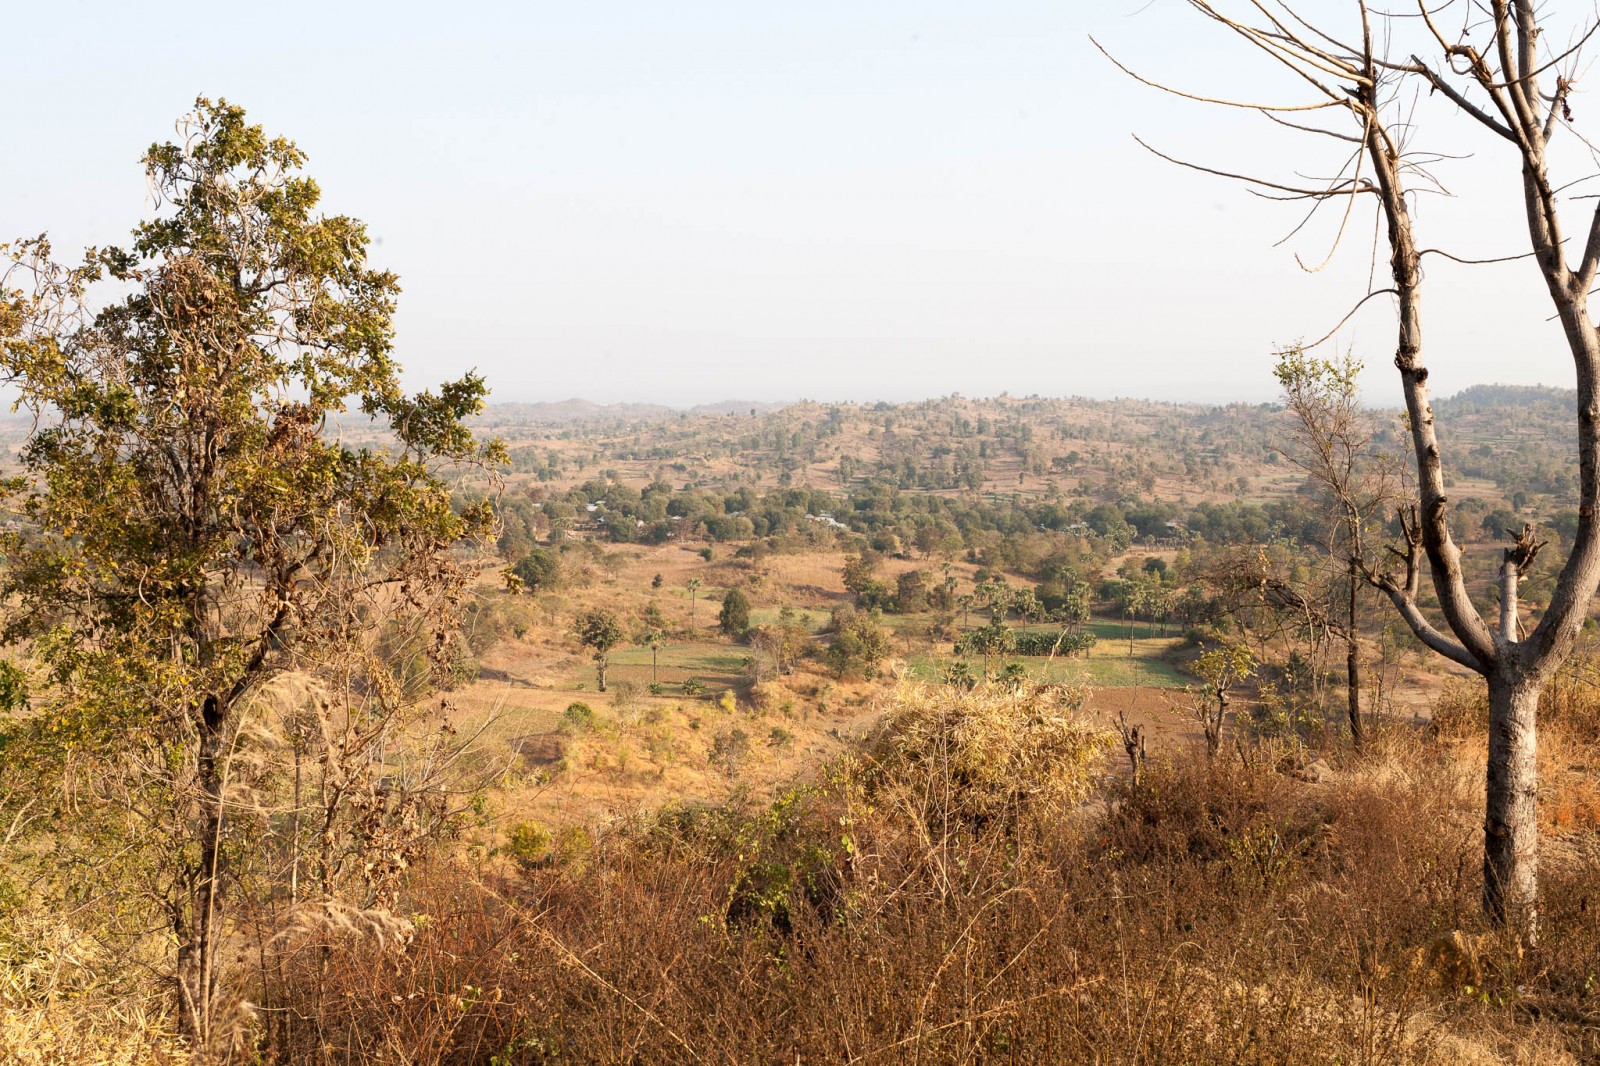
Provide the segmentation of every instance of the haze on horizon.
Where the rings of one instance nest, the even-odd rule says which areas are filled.
[[[1200,92],[1270,97],[1298,90],[1170,0],[1119,0],[1090,8],[1035,0],[758,6],[706,0],[667,7],[631,0],[583,4],[468,2],[450,8],[404,2],[208,9],[203,19],[99,0],[10,11],[13,86],[6,167],[0,170],[0,239],[49,231],[59,251],[120,241],[149,208],[137,158],[202,94],[225,97],[306,150],[326,208],[368,221],[375,262],[401,275],[398,355],[417,386],[478,366],[501,401],[656,402],[919,399],[949,394],[1073,395],[1213,402],[1273,399],[1272,350],[1326,332],[1366,289],[1372,223],[1360,212],[1335,263],[1320,274],[1298,271],[1292,254],[1319,263],[1337,226],[1336,212],[1275,249],[1300,216],[1294,207],[1252,198],[1236,184],[1170,166],[1135,145],[1131,132],[1174,154],[1226,168],[1289,176],[1308,161],[1305,142],[1259,118],[1166,97],[1119,74],[1089,43],[1091,33],[1140,70]],[[1571,386],[1572,370],[1531,269],[1459,267],[1436,261],[1428,295],[1427,356],[1439,396],[1482,382]],[[1442,167],[1461,199],[1420,203],[1424,241],[1470,257],[1520,253],[1518,200],[1503,195],[1515,173],[1488,156]],[[1337,339],[1368,361],[1368,402],[1396,405],[1391,310],[1375,299]]]

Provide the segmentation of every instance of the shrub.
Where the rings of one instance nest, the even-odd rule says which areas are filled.
[[[564,732],[573,735],[579,735],[587,733],[593,729],[595,721],[595,714],[593,710],[587,703],[580,701],[571,702],[563,713],[561,727]]]
[[[549,830],[538,822],[531,821],[515,824],[508,832],[506,841],[498,850],[524,871],[531,870],[544,860],[552,842],[552,836]]]
[[[721,768],[730,780],[738,776],[750,755],[752,746],[748,734],[742,729],[735,726],[719,732],[714,738],[708,760],[712,766]]]

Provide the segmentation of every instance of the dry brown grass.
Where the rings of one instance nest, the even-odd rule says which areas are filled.
[[[185,1062],[189,1058],[175,1035],[175,1023],[165,1010],[165,998],[127,974],[126,960],[119,959],[93,938],[50,916],[31,916],[15,908],[6,914],[0,933],[0,1062],[22,1066],[55,1066],[66,1062],[86,1066],[136,1066],[140,1064]],[[122,975],[120,982],[105,975]]]
[[[1380,733],[1367,757],[1341,759],[1331,780],[1311,785],[1274,771],[1272,759],[1155,758],[1140,786],[1118,781],[1101,800],[1064,817],[1039,805],[1018,819],[933,821],[902,797],[927,788],[926,760],[835,763],[819,782],[751,812],[681,807],[616,828],[580,865],[533,868],[525,878],[487,879],[459,866],[434,866],[412,885],[419,935],[403,956],[340,956],[320,999],[315,1037],[282,1051],[308,1062],[419,1062],[803,1062],[1564,1063],[1600,1057],[1595,961],[1600,958],[1600,909],[1591,902],[1600,861],[1555,864],[1548,873],[1545,946],[1525,957],[1480,926],[1476,773],[1448,744],[1407,729]],[[291,981],[289,1002],[310,992]]]

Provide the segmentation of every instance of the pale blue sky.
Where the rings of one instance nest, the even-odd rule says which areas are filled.
[[[1293,209],[1254,200],[1232,184],[1172,168],[1140,151],[1128,134],[1227,166],[1291,164],[1299,142],[1260,120],[1163,97],[1120,76],[1087,42],[1091,31],[1136,65],[1202,90],[1237,90],[1254,70],[1272,91],[1288,86],[1171,0],[686,2],[151,4],[0,0],[8,44],[0,235],[50,231],[60,247],[120,240],[146,208],[138,157],[200,93],[228,98],[305,148],[329,209],[363,217],[380,243],[373,258],[402,276],[399,353],[416,385],[477,365],[501,400],[915,399],[949,392],[1126,395],[1170,399],[1270,398],[1272,346],[1325,332],[1362,290],[1367,264],[1359,246],[1327,272],[1305,276],[1276,241],[1296,220]],[[1436,266],[1428,336],[1436,383],[1445,393],[1480,380],[1566,384],[1572,376],[1525,271],[1477,273]],[[1515,215],[1464,202],[1421,211],[1422,222],[1450,226],[1459,255],[1513,252]],[[1390,315],[1376,301],[1348,336],[1372,366],[1371,399],[1394,403]],[[1314,260],[1324,251],[1315,229],[1297,248]],[[1371,244],[1366,222],[1351,243]]]

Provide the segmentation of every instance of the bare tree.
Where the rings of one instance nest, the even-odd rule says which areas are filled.
[[[1393,552],[1399,569],[1368,567],[1362,576],[1385,592],[1417,637],[1435,652],[1484,676],[1490,704],[1485,830],[1484,907],[1491,920],[1509,924],[1530,943],[1537,932],[1536,711],[1541,688],[1572,651],[1600,578],[1600,343],[1588,304],[1600,267],[1600,209],[1593,213],[1584,239],[1569,246],[1561,211],[1565,189],[1552,175],[1548,148],[1559,133],[1572,132],[1569,104],[1583,49],[1598,28],[1591,24],[1561,37],[1531,0],[1424,3],[1407,12],[1376,12],[1363,0],[1350,0],[1346,26],[1314,25],[1275,0],[1248,0],[1237,19],[1207,0],[1187,0],[1196,14],[1231,32],[1295,76],[1311,94],[1310,102],[1283,104],[1220,99],[1168,88],[1116,64],[1140,81],[1194,100],[1257,111],[1278,124],[1335,141],[1348,153],[1344,167],[1330,180],[1275,181],[1157,155],[1183,166],[1248,182],[1264,195],[1311,203],[1313,212],[1330,202],[1345,204],[1344,233],[1357,198],[1371,197],[1386,235],[1391,283],[1366,294],[1345,319],[1374,297],[1393,300],[1398,334],[1395,361],[1402,383],[1417,477],[1415,501],[1403,511],[1404,544]],[[1518,587],[1539,547],[1527,530],[1499,560],[1500,614],[1491,625],[1472,602],[1449,524],[1444,459],[1428,397],[1422,333],[1423,256],[1435,254],[1461,262],[1479,262],[1420,245],[1410,204],[1417,191],[1445,191],[1429,170],[1446,157],[1417,150],[1413,144],[1427,126],[1417,109],[1436,93],[1461,111],[1517,173],[1530,251],[1492,261],[1530,260],[1543,279],[1576,371],[1580,480],[1579,523],[1572,548],[1538,624],[1524,635],[1518,614]],[[1442,627],[1418,603],[1423,568],[1433,581]],[[1345,119],[1344,129],[1321,124],[1319,111]]]

